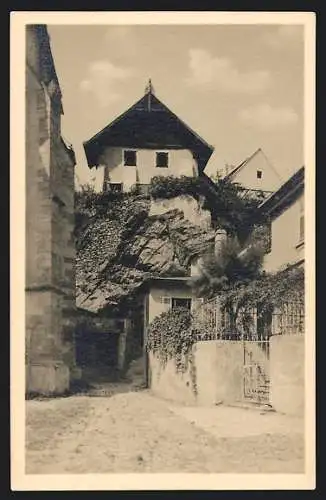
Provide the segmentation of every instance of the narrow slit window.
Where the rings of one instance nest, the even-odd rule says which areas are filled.
[[[168,168],[169,158],[169,156],[167,152],[157,152],[156,155],[156,167],[161,168]]]
[[[257,179],[261,179],[262,177],[262,171],[261,170],[257,170]]]
[[[137,164],[137,156],[136,151],[132,150],[125,150],[124,153],[124,165],[127,166],[136,166]]]

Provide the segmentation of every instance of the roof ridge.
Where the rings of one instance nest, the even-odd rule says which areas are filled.
[[[85,145],[93,141],[109,128],[116,124],[118,122],[128,113],[134,108],[150,94],[152,99],[156,100],[158,104],[160,104],[167,111],[176,118],[179,122],[183,124],[184,127],[188,129],[188,131],[196,137],[196,139],[208,147],[209,147],[213,152],[215,148],[206,141],[196,132],[178,116],[164,103],[153,93],[149,91],[139,99],[135,103],[128,107],[126,111],[125,111],[119,115],[103,128],[93,136],[89,139],[87,141],[83,141],[84,146]]]

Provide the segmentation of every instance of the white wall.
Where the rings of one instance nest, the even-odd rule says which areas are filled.
[[[282,180],[274,170],[268,163],[262,153],[258,152],[239,172],[232,177],[232,181],[242,184],[245,187],[249,189],[253,189],[269,191],[274,191],[280,187]],[[262,171],[262,179],[257,178],[257,170]]]
[[[303,203],[304,195],[302,194],[297,200],[278,217],[272,221],[272,237],[271,252],[264,257],[264,269],[267,271],[275,271],[289,263],[294,263],[304,258],[304,244],[299,245],[300,241],[299,234],[300,215],[303,210]]]
[[[162,283],[161,287],[156,286],[151,288],[149,293],[148,310],[148,322],[150,323],[157,316],[164,312],[169,310],[169,305],[161,303],[161,297],[188,298],[192,298],[192,294],[191,289],[187,289],[186,285],[182,286],[183,285],[177,286],[179,285],[172,286],[171,284],[165,285]]]
[[[191,176],[198,175],[198,171],[196,162],[190,150],[167,150],[159,149],[155,150],[147,149],[137,149],[137,167],[131,166],[124,166],[123,161],[123,148],[107,148],[102,155],[100,169],[105,168],[104,177],[114,183],[123,183],[123,187],[124,191],[129,191],[131,187],[137,181],[141,184],[149,184],[152,177],[157,176],[167,176],[172,175],[177,177],[182,175]],[[156,168],[156,152],[165,151],[169,153],[169,164],[168,168]],[[135,148],[125,148],[135,150]]]

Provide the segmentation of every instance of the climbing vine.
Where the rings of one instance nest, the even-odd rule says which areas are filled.
[[[184,372],[187,370],[193,345],[196,339],[192,327],[193,318],[189,310],[184,308],[178,308],[164,312],[155,318],[149,326],[147,334],[147,340],[146,347],[148,352],[152,352],[159,360],[163,367],[170,360],[174,360],[177,371]]]
[[[232,304],[239,308],[248,310],[258,305],[261,312],[263,313],[272,311],[274,308],[281,307],[284,302],[289,302],[294,301],[303,302],[304,298],[304,269],[301,267],[289,267],[275,273],[263,273],[255,280],[244,283],[240,283],[225,290],[221,294],[221,305],[225,308]]]
[[[228,319],[224,325],[222,324],[218,326],[218,331],[214,330],[214,334],[217,333],[220,338],[238,338],[242,333],[247,334],[253,326],[252,323],[253,320],[252,311],[256,310],[257,314],[257,318],[265,318],[272,314],[276,309],[282,309],[285,304],[294,303],[303,308],[304,304],[304,269],[301,267],[292,267],[288,266],[282,270],[274,273],[261,272],[256,278],[249,281],[241,281],[230,283],[223,283],[216,292],[214,296],[218,298],[219,307]],[[209,311],[203,316],[195,316],[195,326],[198,338],[206,338],[213,333],[212,328],[208,320]],[[214,311],[217,307],[213,301],[206,304],[206,309]]]

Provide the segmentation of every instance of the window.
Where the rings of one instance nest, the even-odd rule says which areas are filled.
[[[172,309],[181,308],[185,308],[189,310],[191,310],[191,299],[189,298],[172,298]]]
[[[133,150],[125,150],[124,153],[124,165],[127,166],[136,166],[137,164],[137,152]]]
[[[262,171],[261,170],[257,170],[257,179],[261,179],[262,177]]]
[[[170,297],[162,296],[161,298],[160,296],[160,301],[161,303],[166,305],[170,305],[171,299]]]
[[[122,192],[122,183],[110,183],[109,186],[110,186],[110,190],[116,192]]]
[[[168,153],[166,152],[157,152],[156,155],[156,167],[161,168],[168,168]]]

